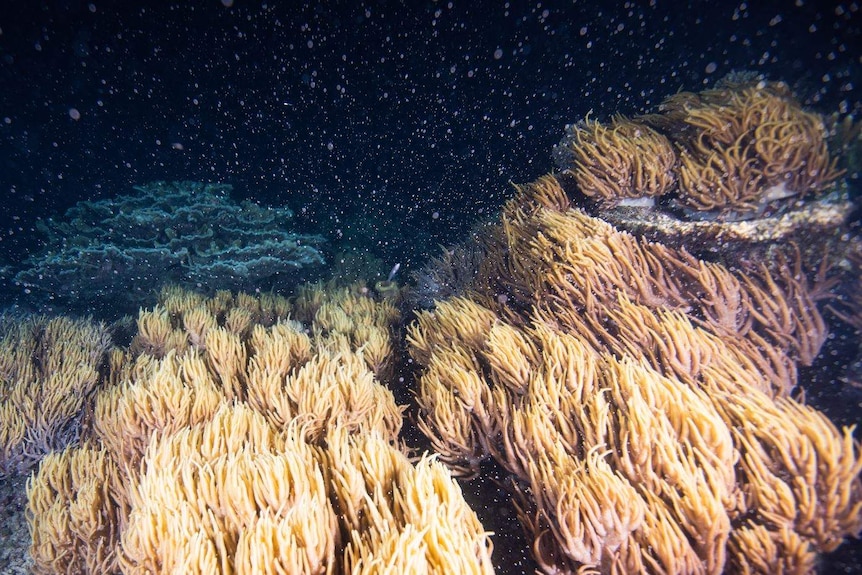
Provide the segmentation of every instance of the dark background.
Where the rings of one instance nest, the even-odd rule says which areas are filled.
[[[60,217],[74,202],[130,192],[132,185],[158,180],[194,180],[232,183],[235,197],[293,208],[298,229],[325,234],[338,249],[368,250],[385,262],[415,269],[429,253],[457,240],[478,219],[492,215],[511,190],[509,182],[524,182],[552,169],[551,147],[562,138],[564,127],[592,111],[594,117],[645,112],[676,90],[702,90],[732,70],[751,70],[790,83],[804,102],[823,112],[858,109],[861,97],[859,3],[799,1],[761,2],[628,2],[606,7],[597,2],[545,3],[472,2],[326,2],[321,5],[235,0],[148,2],[1,0],[0,17],[0,263],[15,264],[42,245],[32,226],[37,217]]]

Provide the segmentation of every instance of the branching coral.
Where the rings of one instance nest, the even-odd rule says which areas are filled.
[[[821,190],[839,176],[835,159],[831,158],[827,147],[824,120],[819,116],[802,110],[786,89],[774,84],[770,89],[755,86],[737,90],[715,90],[698,106],[687,105],[679,111],[680,121],[696,130],[680,129],[677,144],[682,148],[680,174],[680,200],[685,206],[702,211],[729,209],[744,212],[762,210],[764,202]],[[667,102],[664,109],[676,109],[674,102]]]
[[[35,573],[402,573],[492,573],[489,538],[446,468],[427,457],[414,466],[398,447],[403,410],[374,374],[387,372],[391,325],[398,313],[388,302],[377,302],[349,288],[326,293],[319,287],[304,289],[294,306],[279,298],[220,292],[208,298],[175,288],[165,290],[156,309],[142,312],[131,350],[111,356],[111,387],[99,393],[86,444],[50,458],[30,482],[29,519],[34,536],[32,550]],[[290,316],[308,320],[307,328]]]
[[[282,287],[298,283],[303,269],[323,264],[321,237],[296,234],[288,231],[292,212],[285,208],[269,209],[250,202],[234,203],[229,196],[230,186],[186,182],[170,183],[159,182],[136,188],[137,194],[90,202],[81,202],[69,210],[64,221],[47,220],[42,227],[47,236],[46,250],[30,259],[15,278],[20,285],[67,303],[103,306],[111,303],[123,309],[136,308],[164,284],[171,283],[201,290],[214,286],[219,288],[250,291],[272,289],[276,282]]]
[[[324,573],[333,561],[338,538],[336,517],[328,499],[324,475],[310,446],[289,430],[280,437],[259,413],[241,405],[231,407],[225,404],[204,423],[167,436],[149,445],[142,476],[134,483],[130,498],[131,512],[121,536],[120,565],[124,573],[216,573],[221,572],[254,573],[257,565],[266,565],[277,572],[300,573]]]
[[[677,201],[691,216],[729,219],[746,218],[762,214],[770,202],[822,190],[840,176],[836,160],[829,155],[824,120],[819,115],[804,111],[782,83],[742,83],[697,93],[678,93],[664,101],[657,113],[629,119],[617,118],[607,125],[587,120],[575,126],[557,148],[557,160],[564,173],[573,175],[580,192],[610,206],[634,198],[649,198],[673,192]]]
[[[32,540],[31,555],[36,558],[36,573],[116,573],[116,555],[114,550],[120,526],[120,517],[127,512],[121,483],[122,475],[109,455],[105,450],[86,445],[49,454],[43,461],[38,474],[31,477],[27,486],[29,506],[28,515]]]
[[[77,439],[80,428],[80,418],[101,380],[99,372],[111,342],[107,326],[86,320],[38,317],[2,317],[0,321],[0,475],[28,472],[48,452],[61,448]]]
[[[475,514],[466,504],[459,488],[443,465],[429,457],[424,457],[414,467],[404,454],[397,451],[375,434],[362,434],[349,439],[342,430],[335,430],[329,434],[327,456],[332,475],[337,507],[351,531],[344,553],[343,572],[372,574],[383,573],[394,575],[419,572],[485,574],[493,572],[490,562],[490,542]]]
[[[550,201],[554,179],[544,178],[537,185],[522,187],[502,215],[500,242],[472,286],[474,295],[439,302],[435,310],[421,313],[408,335],[411,354],[425,369],[419,385],[420,425],[441,457],[457,473],[470,476],[490,457],[512,474],[517,512],[531,538],[536,560],[546,573],[721,572],[734,566],[760,573],[810,568],[816,553],[832,551],[844,537],[862,531],[862,455],[850,429],[839,430],[820,413],[789,396],[796,382],[796,364],[811,362],[827,333],[804,275],[788,261],[748,276],[651,242],[640,241],[578,211],[560,209],[566,202]]]
[[[673,171],[676,158],[672,144],[667,138],[648,126],[620,117],[607,126],[588,119],[570,128],[565,148],[557,153],[567,154],[572,165],[568,170],[574,177],[581,191],[587,195],[608,204],[615,204],[622,200],[660,196],[675,188],[676,177]]]

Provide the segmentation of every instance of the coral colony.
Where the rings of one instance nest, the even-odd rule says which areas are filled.
[[[223,187],[186,183],[145,185],[134,195],[76,205],[65,222],[46,222],[50,246],[18,274],[18,282],[58,297],[148,299],[147,288],[169,281],[156,298],[140,308],[131,342],[115,345],[106,326],[87,320],[6,317],[0,327],[0,474],[34,472],[27,485],[33,571],[38,574],[275,573],[493,573],[491,525],[483,525],[455,479],[492,475],[511,503],[506,512],[523,526],[522,546],[542,573],[806,573],[862,527],[862,456],[852,428],[836,426],[798,392],[831,332],[817,304],[838,281],[804,269],[796,251],[747,267],[627,233],[601,218],[602,209],[646,197],[684,217],[717,220],[767,218],[789,199],[823,194],[841,175],[825,142],[823,118],[802,110],[782,84],[741,85],[674,95],[654,115],[577,123],[556,152],[561,171],[523,185],[473,240],[434,261],[417,287],[397,285],[395,268],[374,290],[363,284],[302,284],[291,298],[251,288],[296,280],[298,271],[321,263],[320,239],[287,232],[290,211],[230,202]],[[859,291],[835,306],[836,321],[862,326]],[[409,408],[428,453],[412,452],[402,429]],[[853,282],[858,287],[860,258],[848,256]]]
[[[190,182],[158,182],[136,188],[137,193],[91,202],[81,202],[69,210],[64,221],[47,220],[41,227],[48,239],[45,250],[31,258],[15,278],[20,285],[62,302],[76,301],[78,305],[101,306],[112,303],[124,309],[135,309],[154,295],[154,288],[167,283],[203,290],[216,286],[223,289],[241,290],[270,289],[276,285],[285,289],[303,279],[303,271],[320,266],[324,261],[320,248],[324,238],[290,232],[292,211],[286,208],[265,208],[248,201],[238,204],[230,199],[231,186]]]
[[[822,191],[840,175],[827,147],[825,121],[818,115],[804,111],[783,83],[735,84],[726,82],[720,87],[698,93],[682,92],[664,100],[657,113],[631,118],[618,116],[606,125],[589,119],[570,127],[568,136],[555,151],[563,173],[574,178],[580,192],[606,206],[671,196],[674,204],[692,218],[743,219],[762,215],[769,209],[772,202]]]

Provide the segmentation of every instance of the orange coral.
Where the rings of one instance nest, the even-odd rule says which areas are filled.
[[[398,445],[403,410],[375,377],[389,366],[390,326],[398,312],[389,302],[377,302],[347,289],[325,293],[319,287],[304,290],[298,308],[272,299],[222,293],[206,299],[173,288],[165,292],[157,309],[142,313],[132,351],[111,354],[111,387],[101,391],[96,402],[91,433],[84,445],[47,458],[28,486],[34,573],[257,573],[262,568],[283,573],[383,572],[492,573],[490,540],[445,466],[427,457],[413,465]],[[296,310],[309,320],[309,333],[287,314]]]
[[[569,171],[574,177],[583,193],[607,204],[614,204],[624,199],[661,196],[674,188],[676,178],[673,169],[676,159],[672,145],[665,137],[649,127],[623,118],[617,118],[608,127],[588,119],[573,127],[567,149],[573,164]]]
[[[111,343],[107,326],[86,320],[74,320],[62,317],[50,319],[40,316],[18,318],[0,317],[0,475],[28,472],[43,456],[76,440],[78,436],[81,416],[101,382],[99,370]]]
[[[804,111],[788,92],[754,86],[738,90],[714,90],[704,104],[685,107],[678,121],[696,130],[679,129],[677,143],[683,150],[680,177],[680,201],[688,207],[698,210],[732,210],[742,212],[755,211],[763,207],[764,202],[821,190],[841,175],[836,168],[837,160],[830,157],[826,142],[826,132],[823,119],[818,115]]]
[[[535,558],[545,573],[720,572],[733,567],[763,573],[810,568],[817,552],[832,551],[844,537],[862,531],[862,453],[849,428],[838,430],[824,415],[789,396],[796,381],[796,362],[811,362],[827,332],[801,271],[786,261],[776,269],[747,276],[657,244],[641,241],[577,210],[564,211],[552,177],[522,188],[504,210],[497,247],[487,245],[492,266],[484,267],[471,287],[476,295],[440,301],[435,310],[421,313],[407,334],[412,357],[425,368],[419,386],[419,424],[442,459],[457,473],[472,476],[489,457],[511,473],[517,512],[530,537]]]
[[[749,217],[761,213],[770,202],[825,189],[842,174],[828,150],[826,128],[822,117],[803,110],[782,83],[732,85],[699,93],[679,93],[665,100],[658,113],[627,119],[618,117],[606,126],[589,119],[576,125],[560,147],[561,166],[565,173],[572,175],[581,192],[610,206],[632,198],[649,198],[674,192],[678,203],[694,215],[702,211],[725,218]]]

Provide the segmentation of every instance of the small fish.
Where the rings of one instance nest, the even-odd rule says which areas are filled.
[[[388,276],[387,282],[388,281],[392,281],[395,276],[399,270],[401,265],[400,263],[396,263],[393,267]]]

